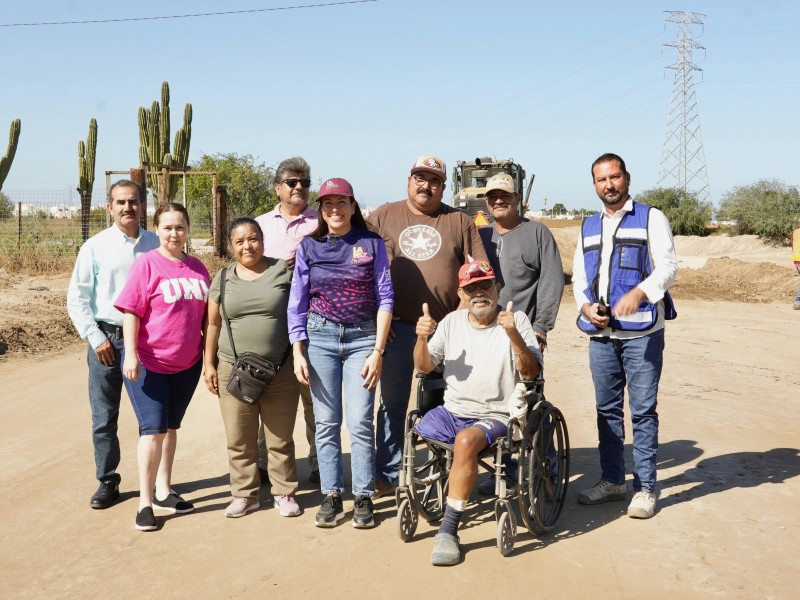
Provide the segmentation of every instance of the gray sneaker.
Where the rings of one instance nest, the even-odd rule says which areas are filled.
[[[449,566],[458,564],[460,558],[459,537],[444,533],[437,533],[434,542],[434,548],[431,557],[431,563],[435,566]]]
[[[795,300],[793,304],[793,310],[800,310],[800,300]]]
[[[579,503],[587,505],[594,505],[603,503],[614,500],[614,501],[625,500],[627,496],[626,483],[616,484],[605,480],[601,480],[591,488],[582,491],[577,494],[577,498]]]
[[[632,518],[643,519],[648,519],[654,516],[656,508],[656,497],[655,493],[649,491],[641,490],[635,493],[627,511],[628,516]]]

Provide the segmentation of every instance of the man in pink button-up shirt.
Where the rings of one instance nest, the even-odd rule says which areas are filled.
[[[311,182],[310,177],[310,165],[301,157],[292,157],[281,162],[277,167],[274,180],[274,186],[279,202],[273,210],[255,218],[263,230],[265,255],[285,260],[289,268],[293,268],[297,248],[303,238],[316,231],[318,224],[317,211],[310,207],[308,203]],[[315,422],[310,392],[308,386],[300,386],[309,452],[308,461],[311,471],[310,480],[315,483],[319,483],[319,475],[315,439]],[[259,468],[266,469],[266,449],[262,431],[259,436]]]

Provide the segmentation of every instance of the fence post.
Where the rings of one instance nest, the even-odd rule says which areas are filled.
[[[141,208],[140,219],[140,227],[147,230],[147,189],[144,169],[140,168],[132,168],[130,171],[130,180],[134,182],[139,188],[140,204]]]
[[[213,233],[214,247],[214,253],[221,258],[227,258],[226,230],[227,228],[227,190],[225,186],[220,185],[215,188],[214,211],[215,218],[214,221],[215,225]]]
[[[21,246],[22,228],[22,202],[17,202],[18,225],[18,250]]]

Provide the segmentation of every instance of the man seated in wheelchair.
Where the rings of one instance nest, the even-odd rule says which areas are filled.
[[[542,356],[533,328],[524,312],[512,312],[512,302],[503,310],[498,305],[500,286],[490,265],[484,261],[471,261],[460,268],[458,275],[458,294],[467,310],[458,310],[449,314],[438,324],[430,317],[426,303],[422,307],[423,313],[416,326],[417,341],[414,350],[415,368],[425,374],[440,368],[445,381],[444,404],[426,413],[416,427],[419,435],[454,446],[446,508],[439,531],[436,536],[431,560],[433,565],[453,565],[460,561],[457,532],[460,520],[477,478],[479,453],[505,434],[510,416],[523,408],[515,405],[515,387],[518,382],[534,380],[541,372]]]

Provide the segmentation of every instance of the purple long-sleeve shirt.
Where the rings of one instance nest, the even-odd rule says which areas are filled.
[[[327,236],[320,240],[309,237],[304,238],[298,247],[288,309],[289,338],[291,343],[307,339],[306,329],[308,312],[312,311],[336,323],[355,324],[376,318],[378,310],[393,312],[394,297],[387,253],[383,239],[378,234],[362,229],[355,229],[340,237]]]

